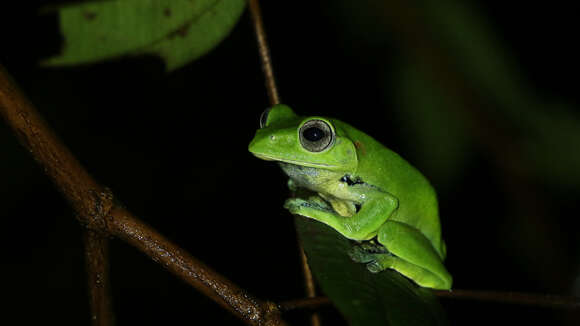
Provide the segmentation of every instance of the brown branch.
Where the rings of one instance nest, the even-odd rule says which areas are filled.
[[[249,0],[249,7],[258,45],[259,53],[262,63],[262,67],[265,78],[266,87],[271,105],[275,105],[280,103],[280,100],[274,76],[270,54],[265,32],[260,8],[258,0]]]
[[[106,189],[96,183],[48,126],[32,105],[17,88],[4,69],[0,66],[0,113],[7,123],[13,130],[19,140],[48,175],[71,204],[77,213],[77,217],[81,223],[90,229],[97,230],[103,228],[102,221],[96,210],[108,201],[104,197],[107,193]]]
[[[111,304],[110,286],[109,277],[109,254],[108,239],[104,235],[90,230],[86,230],[84,235],[85,247],[85,255],[88,278],[88,282],[89,300],[91,308],[91,324],[94,326],[112,326],[114,323],[114,315],[112,311]]]
[[[19,140],[32,155],[74,208],[77,218],[87,229],[104,235],[111,234],[124,240],[142,251],[188,283],[204,293],[248,324],[253,325],[283,325],[278,309],[274,304],[256,299],[229,281],[189,255],[139,220],[113,201],[113,195],[107,188],[100,185],[90,176],[44,121],[33,106],[17,88],[4,69],[0,66],[0,114],[13,130]]]
[[[287,312],[292,310],[301,309],[315,309],[322,306],[329,305],[332,303],[329,298],[325,297],[315,297],[311,298],[308,298],[292,300],[287,301],[283,302],[278,305],[282,312]]]
[[[152,228],[136,218],[124,208],[116,206],[111,210],[108,224],[110,228],[111,233],[129,243],[166,268],[181,279],[218,303],[250,324],[258,324],[267,320],[275,318],[277,313],[274,304],[263,302],[253,297],[222,276],[215,272],[164,237]]]

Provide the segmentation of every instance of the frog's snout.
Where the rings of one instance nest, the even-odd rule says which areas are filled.
[[[263,133],[262,130],[257,130],[256,134],[250,143],[248,147],[248,151],[258,157],[263,159],[262,155],[266,150],[268,148],[272,145],[271,142],[271,138],[274,136],[271,137]]]

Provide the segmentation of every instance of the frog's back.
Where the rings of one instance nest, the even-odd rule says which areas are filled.
[[[366,183],[376,186],[396,197],[399,201],[399,207],[391,218],[397,221],[403,222],[420,230],[431,242],[440,255],[444,257],[444,245],[441,238],[441,230],[438,212],[438,206],[436,194],[429,182],[418,170],[396,153],[390,150],[368,135],[344,123],[339,122],[355,145],[358,158],[358,167],[355,175]]]

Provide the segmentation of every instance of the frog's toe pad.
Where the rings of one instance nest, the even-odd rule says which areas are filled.
[[[375,260],[374,254],[370,253],[360,246],[354,246],[348,253],[349,257],[355,262],[360,263],[367,263],[372,261]]]
[[[366,266],[369,271],[373,273],[378,273],[384,270],[385,269],[378,261],[374,260],[374,261],[369,262]]]
[[[373,241],[366,241],[358,245],[361,249],[370,254],[383,254],[388,253],[388,250],[382,245]]]
[[[284,205],[284,207],[292,213],[295,214],[316,219],[317,214],[321,212],[333,214],[334,212],[331,207],[326,204],[322,199],[314,197],[316,198],[313,200],[307,200],[299,198],[295,198],[287,199]]]

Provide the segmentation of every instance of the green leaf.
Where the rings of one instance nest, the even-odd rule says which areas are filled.
[[[446,325],[447,321],[443,310],[430,290],[419,287],[395,271],[388,270],[375,274],[369,272],[364,264],[355,263],[348,257],[347,252],[352,246],[351,241],[345,238],[331,228],[319,222],[296,215],[295,222],[299,237],[308,258],[308,262],[318,283],[323,291],[332,301],[341,312],[351,325],[371,326],[376,325],[403,325],[407,326],[418,325]]]
[[[72,65],[96,62],[125,55],[154,54],[165,60],[167,70],[174,70],[200,57],[212,49],[227,36],[239,19],[245,7],[245,0],[165,0],[108,0],[110,1],[88,2],[65,6],[59,9],[61,31],[65,39],[64,47],[61,55],[46,60],[42,64],[51,65]]]

